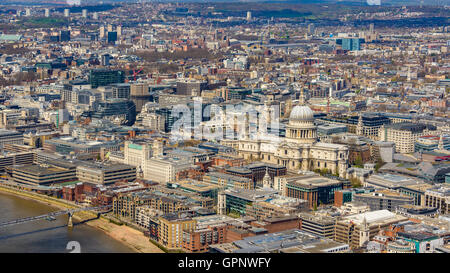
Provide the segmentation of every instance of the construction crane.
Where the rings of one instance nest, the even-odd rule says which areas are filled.
[[[144,69],[142,68],[141,68],[138,70],[133,69],[133,73],[134,81],[136,81],[136,76]]]

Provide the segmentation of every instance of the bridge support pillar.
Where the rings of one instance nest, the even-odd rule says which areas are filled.
[[[73,227],[73,223],[72,218],[73,213],[70,213],[69,211],[68,216],[68,227],[71,228]]]

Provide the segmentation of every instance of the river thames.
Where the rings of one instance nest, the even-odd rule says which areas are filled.
[[[70,244],[79,244],[81,253],[128,253],[133,252],[133,250],[99,230],[84,224],[75,224],[71,230],[67,226],[67,215],[57,217],[54,221],[42,220],[0,228],[0,253],[68,253],[72,251],[72,247],[67,248],[69,242],[78,242]],[[58,209],[46,205],[32,200],[27,200],[7,194],[0,193],[0,222],[33,216],[41,215]]]

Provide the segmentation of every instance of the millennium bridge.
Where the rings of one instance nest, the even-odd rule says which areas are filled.
[[[103,213],[110,209],[113,206],[109,205],[107,206],[89,207],[64,210],[52,212],[42,215],[23,218],[12,220],[5,222],[0,222],[0,228],[10,226],[27,223],[29,222],[52,218],[63,215],[68,215],[68,227],[73,227],[72,218],[73,214],[77,212],[84,211],[96,211],[98,214]]]

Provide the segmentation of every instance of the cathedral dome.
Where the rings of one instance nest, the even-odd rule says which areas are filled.
[[[314,112],[308,106],[304,105],[297,105],[292,109],[289,120],[292,121],[313,121],[314,119]]]

